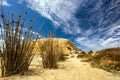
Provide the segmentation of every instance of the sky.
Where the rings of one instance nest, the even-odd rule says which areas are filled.
[[[71,40],[76,46],[84,51],[88,51],[91,50],[95,51],[100,50],[106,48],[117,47],[119,46],[120,48],[120,0],[3,0],[4,11],[7,17],[11,17],[9,16],[12,12],[17,17],[18,14],[24,15],[24,12],[28,12],[26,24],[26,27],[29,23],[29,19],[33,19],[35,20],[34,25],[34,30],[36,33],[39,29],[40,31],[40,36],[45,37],[47,37],[50,32],[53,31],[54,31],[55,36],[59,38],[65,38]],[[42,25],[42,27],[40,30],[40,26]],[[1,7],[0,10],[1,12]],[[0,21],[1,23],[1,18]]]

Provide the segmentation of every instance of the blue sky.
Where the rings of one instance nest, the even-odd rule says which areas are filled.
[[[39,26],[43,24],[43,26],[41,30],[41,36],[47,37],[50,31],[54,30],[54,32],[57,37],[71,39],[69,40],[73,41],[76,46],[81,49],[85,51],[91,50],[95,50],[93,51],[104,49],[102,48],[116,47],[120,46],[120,0],[3,0],[3,3],[6,15],[7,16],[9,17],[9,14],[13,12],[14,12],[15,16],[18,14],[24,15],[24,12],[28,12],[27,20],[34,19],[35,19],[34,28],[35,32],[39,30]],[[28,24],[29,23],[26,23],[26,27]]]

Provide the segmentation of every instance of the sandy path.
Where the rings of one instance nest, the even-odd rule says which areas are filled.
[[[59,63],[59,69],[54,70],[52,69],[53,70],[46,69],[48,70],[43,69],[39,66],[40,64],[38,62],[39,58],[38,60],[39,57],[35,57],[30,67],[30,69],[29,73],[26,74],[28,75],[22,76],[18,76],[20,75],[13,76],[6,78],[2,79],[4,78],[0,78],[0,80],[120,80],[120,76],[119,75],[115,75],[111,73],[105,71],[101,69],[95,68],[93,68],[90,66],[91,65],[85,62],[82,62],[78,59],[74,57],[75,58],[71,58],[67,60],[64,62]]]

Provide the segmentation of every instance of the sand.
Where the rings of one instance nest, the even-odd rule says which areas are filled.
[[[92,68],[89,63],[83,62],[81,62],[81,60],[75,57],[67,59],[65,62],[59,62],[58,65],[59,63],[59,68],[57,69],[43,69],[41,63],[41,59],[39,55],[36,55],[33,60],[30,66],[29,70],[26,74],[26,75],[23,76],[19,75],[14,75],[9,77],[1,78],[0,79],[1,80],[120,80],[120,75],[113,74],[109,72],[107,72],[104,70],[96,68]]]

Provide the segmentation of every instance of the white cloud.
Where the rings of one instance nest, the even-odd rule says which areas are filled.
[[[35,38],[38,34],[39,39],[40,38],[44,37],[40,35],[40,33],[29,30],[26,28],[21,29],[23,30],[23,33],[27,32],[31,33]],[[0,41],[3,40],[4,34],[4,29],[0,29]],[[24,34],[23,35],[22,33],[21,38],[24,39]],[[13,32],[11,31],[9,32],[15,34],[15,30]],[[19,36],[19,33],[18,34]]]
[[[74,15],[77,10],[79,6],[82,1],[83,0],[33,0],[35,1],[31,0],[24,0],[27,2],[27,6],[40,14],[46,18],[47,18],[52,21],[55,25],[56,26],[61,26],[59,25],[63,26],[59,28],[65,29],[63,31],[68,34],[77,34],[81,32],[81,31],[79,27],[78,21],[77,20],[74,16]]]
[[[2,0],[2,5],[5,6],[11,6],[11,4],[9,4],[6,0]],[[1,2],[0,4],[1,6]]]
[[[92,38],[91,39],[87,38],[92,34],[93,34],[94,34],[94,30],[93,33],[92,32],[92,30],[89,30],[85,32],[86,35],[82,36],[84,37],[77,37],[75,40],[76,43],[79,44],[83,45],[89,48],[89,49],[96,50],[94,51],[106,48],[116,47],[120,46],[120,36],[119,38],[120,34],[120,25],[119,25],[114,26],[116,25],[112,26],[109,28],[107,28],[107,29],[103,34],[102,31],[98,32],[100,34],[95,34],[95,36],[92,35]],[[101,33],[102,34],[104,35],[103,38],[100,38]],[[88,32],[90,34],[87,34]],[[117,29],[117,33],[116,31]]]
[[[105,40],[103,40],[103,42],[102,42],[102,46],[106,47],[106,46],[111,46],[111,47],[118,46],[118,44],[120,44],[120,43],[118,43],[119,40],[120,40],[120,38],[112,38],[112,37]],[[115,42],[116,44],[114,44]],[[116,42],[117,42],[117,43]],[[113,44],[114,44],[114,45]]]
[[[116,36],[120,36],[120,30],[119,32],[118,28],[120,28],[120,25],[116,24],[117,22],[115,22],[115,25],[113,22],[114,25],[111,24],[111,26],[103,27],[104,24],[104,26],[109,23],[110,23],[111,18],[109,19],[104,20],[104,15],[103,10],[99,10],[103,3],[100,1],[98,2],[93,10],[101,11],[97,13],[88,20],[90,22],[99,20],[98,21],[98,28],[95,29],[94,26],[90,25],[92,27],[87,30],[81,33],[81,29],[77,26],[79,26],[79,24],[77,20],[74,16],[74,15],[78,9],[79,5],[81,5],[81,2],[86,0],[18,0],[22,3],[24,1],[26,1],[28,7],[42,15],[44,17],[52,21],[56,28],[62,28],[65,33],[70,34],[76,34],[80,33],[83,37],[79,37],[75,39],[76,43],[78,43],[88,47],[94,50],[97,50],[110,47],[115,47],[119,44],[118,41],[120,38]],[[90,40],[89,38],[92,34],[92,38]],[[109,17],[107,16],[111,14],[109,13],[108,13],[106,17]],[[58,27],[61,26],[63,27]],[[90,11],[92,11],[91,9]],[[118,24],[119,22],[118,20]],[[117,30],[117,33],[116,31]]]
[[[108,30],[108,34],[112,35],[112,34],[116,33],[114,34],[120,35],[120,25],[115,26],[112,27]],[[116,30],[119,29],[119,31],[117,32],[114,31]]]
[[[76,37],[76,42],[80,43],[81,42],[85,40],[85,38],[83,37],[78,37],[77,39]]]
[[[23,34],[24,32],[28,32],[33,33],[31,34],[35,37],[38,35],[39,38],[41,38],[45,36],[41,36],[40,33],[33,31],[30,30],[26,28],[23,28]],[[25,37],[23,36],[22,36],[23,38]]]
[[[89,39],[86,37],[79,37],[75,39],[75,42],[78,44],[80,44],[87,47],[92,50],[96,50],[94,51],[101,49],[103,47],[99,44],[102,42],[97,40],[99,39]]]
[[[20,4],[25,0],[18,0],[18,3]]]

